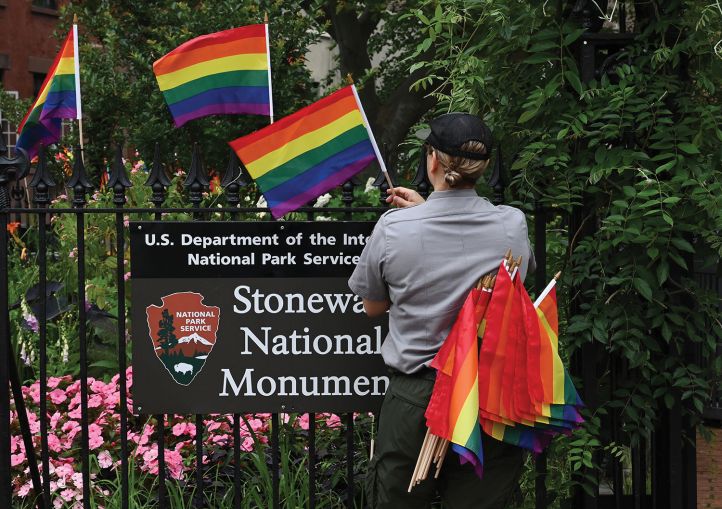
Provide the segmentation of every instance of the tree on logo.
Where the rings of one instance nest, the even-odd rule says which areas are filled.
[[[178,344],[177,338],[174,333],[175,328],[173,324],[173,315],[171,315],[167,309],[163,309],[162,314],[162,318],[159,322],[159,326],[158,335],[159,345],[163,350],[166,356],[169,350]]]

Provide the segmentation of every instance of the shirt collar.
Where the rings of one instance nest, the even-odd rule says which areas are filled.
[[[474,198],[479,197],[474,188],[465,188],[463,189],[451,189],[440,191],[434,191],[428,196],[427,201],[432,200],[446,198]]]

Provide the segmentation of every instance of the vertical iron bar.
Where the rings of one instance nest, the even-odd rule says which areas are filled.
[[[647,495],[647,481],[648,477],[647,466],[647,457],[648,451],[651,453],[652,442],[642,439],[640,442],[639,469],[641,474],[641,481],[639,489],[641,494],[641,505],[642,509],[649,509],[650,505],[648,496]]]
[[[123,213],[118,211],[115,218],[116,226],[116,275],[118,291],[118,321],[117,325],[118,345],[119,383],[120,407],[119,411],[120,419],[121,463],[121,509],[129,509],[129,486],[127,424],[128,419],[127,396],[127,384],[126,373],[127,369],[126,352],[126,338],[125,277],[124,253],[125,249],[124,228],[124,220]]]
[[[12,491],[10,457],[10,411],[9,370],[10,344],[8,257],[8,224],[9,220],[8,213],[4,210],[9,204],[5,182],[0,182],[0,507],[12,507]]]
[[[534,252],[537,266],[535,274],[535,288],[538,295],[542,292],[547,283],[546,244],[546,232],[547,218],[546,211],[542,203],[537,200],[535,204],[534,245]],[[535,509],[546,509],[547,505],[547,491],[546,487],[547,469],[547,455],[545,450],[535,458]]]
[[[640,449],[642,449],[641,444],[631,447],[632,473],[632,489],[633,509],[642,509],[642,497],[644,493],[644,485],[645,479],[641,471],[641,454]]]
[[[81,400],[81,448],[83,491],[83,509],[90,509],[90,476],[89,453],[89,435],[88,392],[87,381],[88,377],[87,364],[86,302],[85,283],[85,241],[84,234],[85,218],[82,210],[83,204],[74,204],[78,210],[76,217],[76,238],[78,245],[78,308],[79,330],[80,360],[80,372],[81,384],[80,388]]]
[[[279,416],[276,412],[271,415],[271,433],[272,475],[272,508],[277,509],[280,507],[280,471],[279,459],[280,454],[279,431]]]
[[[612,484],[614,496],[615,509],[622,509],[623,499],[623,489],[622,472],[617,458],[613,458],[611,463],[612,471]],[[612,408],[609,415],[611,423],[612,441],[619,446],[620,441],[621,420],[617,409]],[[610,376],[611,392],[616,391],[618,377],[618,365],[619,361],[616,355],[611,353],[610,364],[611,369]]]
[[[43,494],[43,501],[46,508],[51,508],[50,490],[49,455],[47,411],[47,223],[47,203],[39,204],[38,225],[39,234],[38,243],[39,291],[40,299],[39,306],[39,364],[40,386],[40,430]]]
[[[346,442],[347,456],[346,460],[347,464],[347,509],[353,509],[354,505],[354,454],[354,424],[353,413],[346,413]]]
[[[309,474],[309,509],[315,509],[316,503],[316,442],[315,438],[316,432],[316,413],[309,413],[308,416],[309,430],[309,434],[308,438],[309,442],[309,448],[308,452],[309,456],[309,462],[308,466]]]
[[[157,443],[158,465],[158,509],[166,509],[166,480],[165,475],[166,471],[165,454],[165,446],[164,442],[165,438],[165,414],[155,414],[156,424]]]
[[[240,471],[241,451],[240,414],[233,414],[233,420],[234,466],[234,509],[241,509],[241,484]]]
[[[166,485],[165,474],[166,470],[164,441],[165,431],[165,414],[155,414],[156,426],[158,457],[158,509],[165,509],[166,505]],[[162,166],[160,162],[160,148],[156,142],[152,172],[154,175],[150,175],[146,185],[151,184],[153,191],[152,200],[157,211],[154,214],[154,219],[158,221],[162,220],[162,214],[160,208],[164,200],[165,185],[169,183],[167,178],[163,172]]]
[[[203,467],[203,431],[204,433],[203,416],[200,414],[196,414],[195,418],[196,422],[196,453],[197,457],[196,466],[196,490],[195,507],[201,509],[204,505],[204,499],[203,480],[204,476]]]
[[[42,488],[35,450],[32,440],[27,412],[22,393],[22,387],[20,382],[18,368],[15,361],[12,345],[10,345],[9,367],[10,373],[10,379],[20,428],[33,487],[35,493],[42,493]],[[42,498],[37,498],[37,507],[43,508]]]

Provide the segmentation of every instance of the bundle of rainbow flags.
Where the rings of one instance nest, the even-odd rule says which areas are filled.
[[[503,260],[495,277],[487,276],[478,287],[470,292],[444,344],[430,365],[438,370],[433,393],[425,414],[429,434],[441,439],[432,442],[438,451],[445,451],[447,440],[462,462],[470,462],[480,477],[483,473],[482,432],[495,439],[527,449],[535,453],[541,452],[556,434],[569,434],[583,422],[580,412],[583,404],[559,356],[556,278],[551,281],[533,304],[525,289],[515,263],[510,258]],[[440,452],[424,451],[422,446],[419,462],[429,464],[422,457],[435,458],[438,473],[443,456]]]

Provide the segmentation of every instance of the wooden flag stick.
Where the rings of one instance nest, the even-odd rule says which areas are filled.
[[[412,492],[411,491],[416,483],[418,471],[421,464],[423,455],[430,436],[430,430],[427,428],[426,434],[423,441],[414,471],[413,471],[410,483],[408,488],[408,492]]]
[[[83,124],[81,99],[80,82],[79,55],[78,28],[77,26],[78,20],[78,15],[74,13],[73,22],[73,39],[74,61],[75,88],[76,110],[76,117],[78,121],[79,137],[79,143],[81,150],[81,157],[84,162],[84,145]]]
[[[436,467],[435,478],[438,478],[441,470],[442,465],[443,465],[450,442],[448,441],[444,441],[441,449],[440,454],[439,460]]]
[[[264,24],[265,28],[266,48],[267,64],[268,72],[268,81],[269,89],[268,87],[269,101],[269,110],[270,124],[274,123],[273,97],[272,90],[271,68],[270,53],[269,25],[269,19],[266,11],[264,14]]]
[[[558,272],[541,293],[534,303],[534,307],[537,308],[544,299],[556,285],[557,281],[561,276],[561,272]]]
[[[394,194],[394,187],[389,175],[372,131],[371,127],[360,100],[356,87],[351,83],[352,90],[361,114],[370,139],[373,148],[378,162],[384,175],[390,190]],[[347,75],[347,79],[352,79],[351,74]]]

